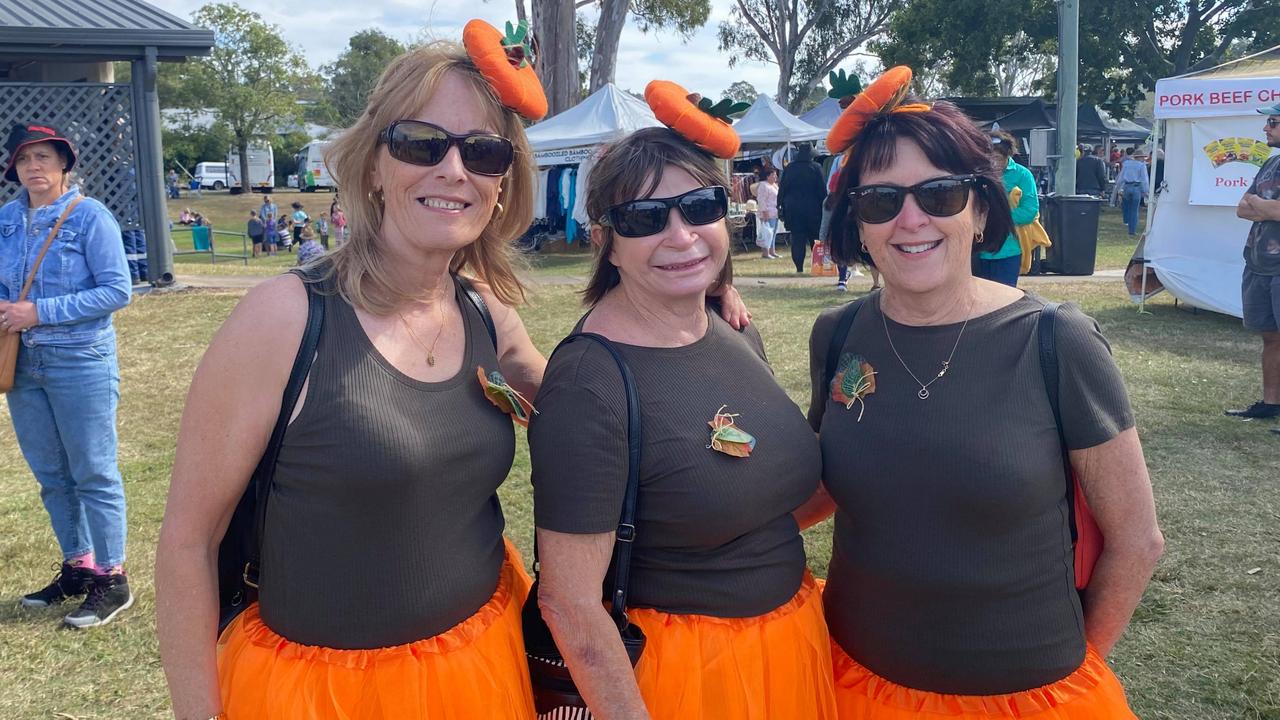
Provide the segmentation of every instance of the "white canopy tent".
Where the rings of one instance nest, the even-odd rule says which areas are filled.
[[[1192,305],[1238,317],[1242,315],[1240,287],[1244,243],[1251,223],[1236,217],[1235,208],[1266,156],[1277,151],[1261,144],[1263,118],[1255,108],[1280,102],[1280,45],[1267,51],[1202,71],[1157,81],[1155,109],[1157,124],[1153,132],[1157,149],[1163,143],[1165,189],[1149,207],[1144,258],[1167,290]]]
[[[643,128],[661,126],[647,104],[611,84],[607,84],[574,107],[529,128],[527,133],[537,164],[541,166],[579,163],[591,156],[600,145],[615,141]]]
[[[793,115],[767,95],[761,94],[746,113],[734,124],[734,128],[744,145],[751,144],[774,144],[807,141],[817,141],[825,138],[826,130],[814,126]]]

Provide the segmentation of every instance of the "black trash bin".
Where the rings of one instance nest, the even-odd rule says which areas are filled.
[[[1095,268],[1099,216],[1102,200],[1088,195],[1058,196],[1042,196],[1040,205],[1042,222],[1052,242],[1040,264],[1040,271],[1068,275],[1093,275]]]

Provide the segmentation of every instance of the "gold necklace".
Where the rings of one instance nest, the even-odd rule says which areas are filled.
[[[437,304],[439,311],[439,327],[434,339],[429,347],[421,341],[412,328],[405,317],[402,312],[396,311],[410,336],[414,341],[427,352],[427,362],[430,367],[434,367],[436,363],[434,354],[434,350],[441,336],[445,322],[443,307],[443,301],[439,301]]]
[[[972,299],[966,312],[966,317],[957,336],[955,343],[948,357],[942,364],[940,371],[927,383],[922,383],[907,365],[894,345],[888,329],[886,317],[879,299],[877,297],[877,306],[880,312],[885,334],[890,347],[902,366],[920,387],[917,395],[920,400],[927,400],[931,394],[928,388],[947,373],[961,338],[969,320],[968,316],[973,304]]]

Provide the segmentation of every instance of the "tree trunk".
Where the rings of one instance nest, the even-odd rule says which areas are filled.
[[[539,43],[541,56],[537,68],[549,105],[548,117],[553,116],[573,106],[578,101],[579,81],[576,48],[575,9],[574,0],[532,0],[534,30]]]
[[[237,142],[239,153],[240,177],[240,183],[242,192],[247,193],[252,193],[252,186],[249,175],[248,137],[243,135],[237,135]]]
[[[518,22],[528,21],[524,0],[515,0],[517,19]]]
[[[779,70],[779,78],[775,100],[790,112],[795,113],[790,91],[790,85],[793,73],[793,59],[792,48],[787,48],[787,52],[778,64]],[[800,102],[797,98],[796,103]]]
[[[605,85],[615,81],[617,56],[621,33],[624,27],[630,3],[630,0],[604,0],[596,29],[595,42],[591,61],[589,91],[593,93]]]

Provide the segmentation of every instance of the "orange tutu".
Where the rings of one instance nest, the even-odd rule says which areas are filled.
[[[346,650],[296,644],[276,634],[261,621],[256,603],[251,606],[226,629],[219,641],[218,674],[224,711],[229,720],[373,720],[409,718],[416,720],[533,720],[535,716],[521,632],[521,607],[531,584],[515,548],[507,541],[507,555],[494,596],[473,615],[441,635],[398,646],[367,650]]]
[[[764,615],[748,618],[727,618],[672,614],[650,609],[629,610],[630,620],[642,627],[648,642],[636,670],[639,688],[653,720],[833,720],[837,717],[831,670],[830,642],[822,610],[821,595],[814,580],[806,574],[801,588],[790,601]]]
[[[1016,718],[1020,720],[1137,720],[1127,703],[1123,689],[1114,674],[1092,646],[1087,647],[1085,660],[1079,668],[1065,678],[1045,686],[1016,693],[981,696],[942,694],[913,689],[883,679],[849,657],[833,640],[831,648],[835,673],[836,696],[840,720],[926,720],[940,718],[966,718],[971,719]]]

